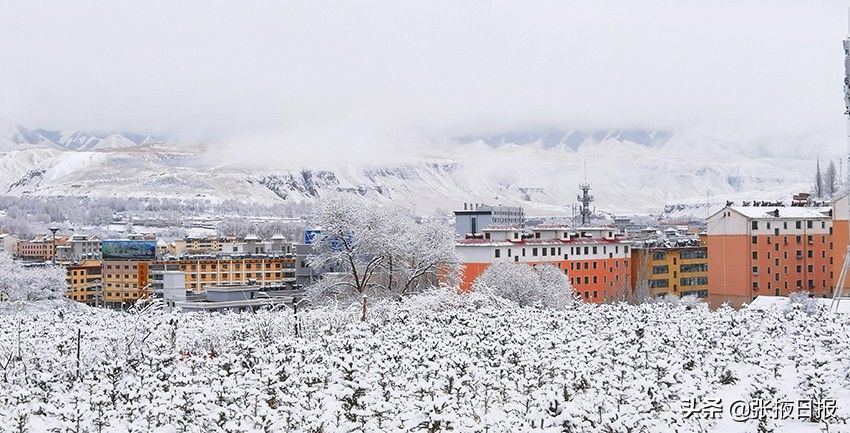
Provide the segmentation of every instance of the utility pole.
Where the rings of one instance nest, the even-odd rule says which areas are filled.
[[[52,226],[48,229],[51,231],[52,235],[52,265],[56,265],[57,246],[56,245],[56,234],[59,229],[59,228],[55,226]]]

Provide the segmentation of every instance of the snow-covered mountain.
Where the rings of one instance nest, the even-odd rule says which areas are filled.
[[[123,149],[138,146],[162,143],[162,137],[129,133],[93,133],[77,130],[60,130],[30,129],[14,124],[0,124],[0,150],[10,150],[26,148],[33,146],[54,147],[67,150],[106,150]]]
[[[704,216],[728,199],[786,199],[794,193],[807,190],[815,162],[806,156],[752,157],[734,149],[741,147],[705,136],[669,131],[615,130],[546,131],[462,138],[430,150],[429,157],[412,157],[398,163],[370,164],[337,164],[320,168],[306,164],[284,168],[221,162],[214,153],[161,144],[163,139],[133,134],[89,134],[77,131],[63,132],[8,127],[0,131],[0,194],[23,196],[155,197],[184,199],[239,200],[247,203],[296,202],[312,201],[332,191],[344,191],[406,205],[423,214],[454,209],[464,202],[498,203],[525,206],[532,215],[569,215],[576,198],[577,186],[586,177],[592,184],[598,210],[613,213],[660,213],[666,209],[670,217]]]

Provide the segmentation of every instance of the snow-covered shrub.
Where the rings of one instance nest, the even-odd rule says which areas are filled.
[[[770,397],[838,397],[839,415],[847,416],[848,400],[838,371],[846,357],[850,319],[847,315],[811,316],[774,310],[692,309],[670,304],[581,304],[560,310],[475,303],[494,296],[431,291],[415,296],[376,302],[369,322],[362,323],[348,310],[317,308],[299,312],[299,320],[288,311],[247,314],[171,314],[152,308],[129,313],[85,307],[56,309],[55,302],[0,305],[0,431],[222,431],[373,432],[396,431],[581,432],[705,432],[718,425],[712,420],[684,416],[680,404],[686,399]],[[734,371],[738,382],[725,385],[717,378],[727,370]],[[781,431],[802,431],[798,422]],[[742,431],[755,431],[742,423]]]
[[[54,266],[50,265],[25,267],[20,262],[14,261],[8,253],[0,252],[0,300],[19,301],[33,301],[62,298],[67,288],[65,269],[60,266]]]
[[[822,307],[818,302],[811,297],[810,292],[796,292],[789,295],[787,299],[786,311],[789,312],[796,310],[802,311],[803,313],[811,315],[817,313]]]
[[[497,263],[487,268],[473,283],[473,292],[478,292],[496,295],[516,303],[520,306],[529,306],[533,305],[556,309],[563,308],[576,302],[574,291],[565,274],[559,269],[550,265],[529,266],[525,264],[513,263]]]

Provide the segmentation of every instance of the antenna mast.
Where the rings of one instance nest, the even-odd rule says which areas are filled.
[[[592,212],[590,205],[594,200],[594,197],[589,194],[591,187],[589,182],[587,182],[586,165],[586,160],[584,161],[585,167],[584,181],[580,185],[581,194],[576,197],[580,206],[581,226],[585,226],[590,223]]]

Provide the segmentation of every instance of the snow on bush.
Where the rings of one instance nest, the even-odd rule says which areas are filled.
[[[32,301],[61,298],[67,289],[66,272],[63,267],[50,265],[25,267],[21,262],[15,261],[7,252],[0,252],[0,300],[21,301]]]
[[[519,307],[487,294],[455,295],[447,291],[434,291],[397,301],[375,302],[368,322],[360,322],[357,310],[320,309],[301,311],[298,318],[286,311],[245,314],[168,314],[154,310],[130,314],[100,309],[0,308],[0,431],[190,431],[194,432],[255,431],[342,432],[362,431],[551,432],[701,432],[715,427],[714,421],[683,416],[681,400],[736,396],[784,394],[790,397],[846,395],[850,342],[848,317],[819,311],[811,315],[799,312],[691,308],[663,303],[593,305],[577,303],[561,310]],[[756,431],[756,424],[739,424],[746,431]],[[823,422],[806,423],[817,430]],[[846,416],[846,400],[839,411]]]
[[[533,267],[525,264],[507,263],[497,263],[487,268],[475,281],[473,285],[473,291],[491,293],[516,303],[520,306],[529,306],[534,305],[556,309],[561,309],[575,302],[575,293],[567,277],[559,268],[549,265],[538,265]]]

